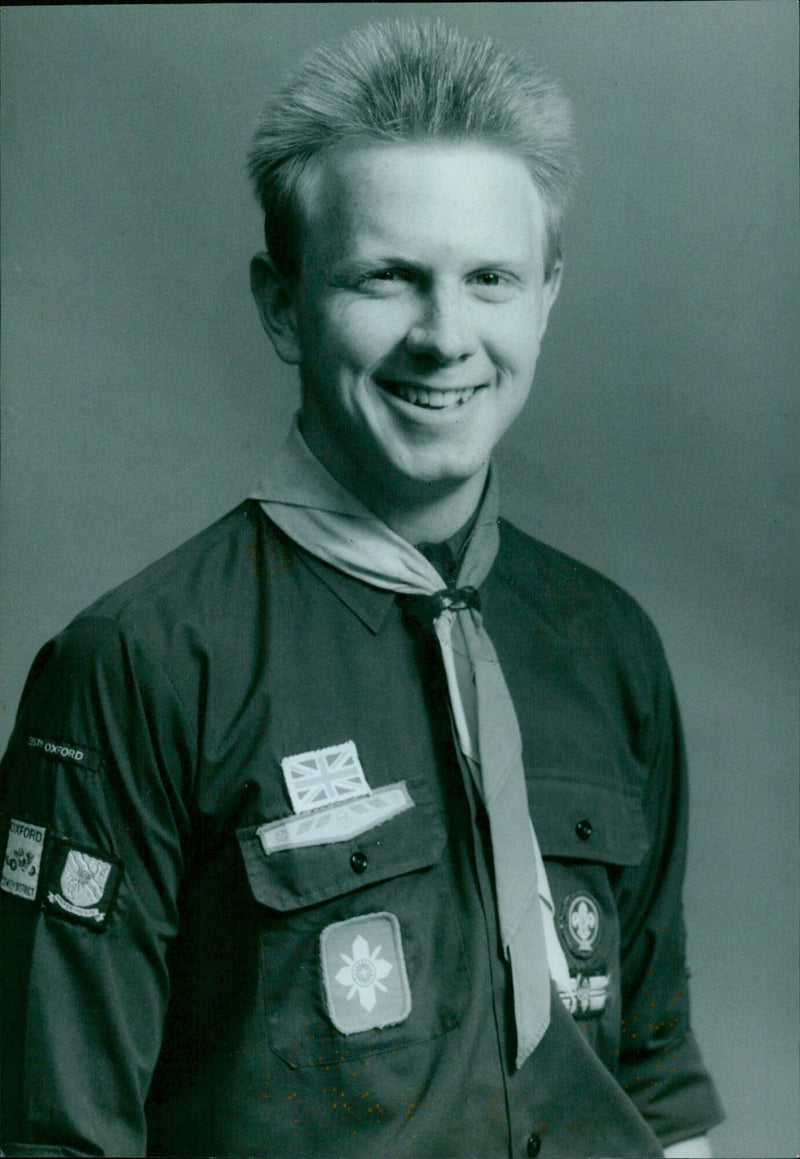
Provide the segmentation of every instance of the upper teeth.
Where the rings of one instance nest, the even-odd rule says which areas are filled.
[[[403,400],[409,403],[430,408],[440,409],[463,404],[475,393],[476,387],[443,391],[401,383],[390,383],[391,390]]]

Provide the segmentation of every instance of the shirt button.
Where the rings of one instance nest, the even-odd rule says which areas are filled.
[[[361,851],[357,850],[350,856],[350,864],[353,871],[358,874],[363,873],[367,866],[368,860],[365,854]]]
[[[533,1159],[538,1155],[541,1149],[541,1137],[535,1132],[530,1135],[527,1141],[526,1150],[526,1154]]]
[[[575,832],[578,838],[584,842],[588,841],[592,835],[593,829],[591,822],[587,819],[582,819],[575,825]]]

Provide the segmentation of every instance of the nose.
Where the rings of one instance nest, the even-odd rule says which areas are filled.
[[[443,364],[462,360],[477,352],[478,342],[471,306],[464,293],[455,288],[436,288],[425,294],[420,306],[420,312],[409,329],[406,339],[406,346],[409,352],[417,356],[428,356]]]

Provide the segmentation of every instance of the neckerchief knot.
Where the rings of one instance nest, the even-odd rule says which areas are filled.
[[[480,611],[481,605],[480,591],[471,585],[459,588],[445,588],[430,595],[405,595],[401,597],[402,605],[408,617],[415,623],[421,626],[426,633],[435,635],[435,621],[447,610],[456,611],[471,610]]]

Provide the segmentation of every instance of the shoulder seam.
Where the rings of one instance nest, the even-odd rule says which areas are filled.
[[[203,536],[212,536],[207,550],[216,546],[231,535],[230,529],[221,526],[239,512],[250,523],[251,519],[247,509],[247,499],[212,524],[193,535],[163,555],[147,564],[131,577],[102,594],[88,606],[85,612],[78,613],[77,619],[94,616],[113,620],[123,616],[130,606],[146,596],[179,566],[177,561],[165,566],[170,558],[176,556],[196,540]],[[115,615],[109,616],[101,612],[96,613],[91,610],[121,589],[138,581],[151,569],[159,569],[159,573],[138,589],[118,605]]]
[[[195,746],[197,750],[199,740],[197,728],[188,712],[184,701],[173,679],[163,661],[150,653],[138,633],[127,623],[121,623],[117,617],[88,612],[79,614],[59,635],[63,635],[79,624],[94,621],[113,626],[119,636],[129,637],[141,655],[150,663],[157,667],[172,691],[185,725],[195,741]]]

